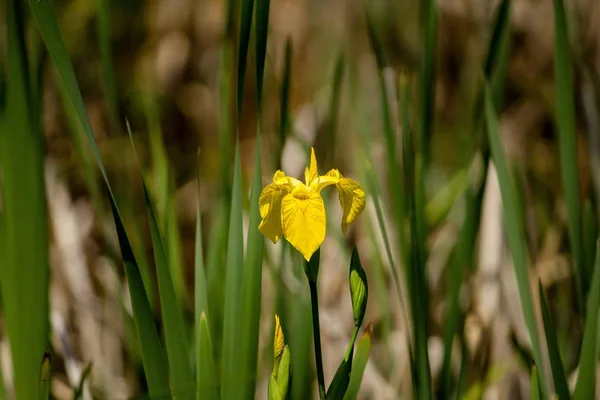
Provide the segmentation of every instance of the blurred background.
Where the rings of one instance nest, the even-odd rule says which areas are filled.
[[[52,0],[51,4],[67,47],[98,145],[139,263],[153,275],[153,254],[139,174],[140,168],[154,197],[159,223],[165,236],[174,284],[189,322],[194,310],[194,246],[198,192],[205,249],[218,238],[222,181],[230,178],[235,139],[222,142],[223,113],[235,113],[222,107],[223,45],[228,36],[227,2],[219,0]],[[328,236],[322,248],[320,283],[321,326],[326,380],[332,379],[352,331],[351,306],[347,290],[349,249],[357,245],[369,280],[370,294],[366,322],[372,325],[373,342],[358,398],[367,399],[412,398],[406,299],[399,299],[391,276],[402,269],[390,185],[378,69],[362,0],[276,0],[270,6],[261,125],[263,186],[278,168],[299,179],[307,162],[307,146],[314,146],[321,174],[335,167],[370,190],[369,177],[377,177],[381,199],[369,199],[366,210],[345,237],[338,232]],[[480,102],[480,79],[499,1],[438,0],[433,83],[432,131],[427,144],[430,156],[424,182],[428,225],[426,278],[429,291],[429,357],[434,387],[440,387],[444,358],[444,339],[452,277],[452,253],[467,212],[463,192],[486,171],[480,226],[472,244],[473,264],[460,269],[458,298],[461,317],[448,366],[453,377],[462,376],[462,398],[510,399],[529,398],[530,346],[503,226],[501,197],[494,169],[482,169],[471,122]],[[99,172],[86,144],[72,132],[80,129],[56,81],[51,61],[42,54],[41,85],[44,166],[50,250],[50,328],[53,351],[52,395],[58,399],[68,399],[87,365],[93,363],[83,398],[111,399],[142,398],[146,391],[116,233]],[[555,94],[552,0],[513,0],[511,7],[510,45],[503,99],[499,107],[500,134],[522,196],[532,288],[539,277],[547,294],[568,379],[574,382],[582,333],[582,313],[577,310],[554,114]],[[600,86],[600,3],[594,0],[566,1],[570,28],[577,135],[580,202],[595,220],[598,208],[594,195],[600,191],[600,127],[598,118]],[[423,54],[419,1],[371,0],[368,7],[383,56],[381,65],[393,120],[399,121],[396,82],[401,76],[416,77]],[[265,240],[257,398],[266,398],[266,385],[271,363],[272,315],[282,297],[309,298],[302,277],[277,264],[282,247]],[[255,50],[251,42],[241,112],[236,122],[243,175],[245,230],[257,130]],[[0,363],[7,399],[12,388],[11,363],[6,333],[0,314]],[[312,335],[301,323],[287,323],[283,314],[285,337]],[[341,212],[334,195],[327,222],[339,226]],[[138,164],[126,133],[125,118],[131,126],[140,157]],[[224,265],[224,249],[208,263],[207,270]],[[35,24],[28,18],[28,40],[35,42]],[[158,322],[162,319],[156,297],[152,301]],[[1,26],[0,43],[5,40],[5,26]],[[399,272],[400,287],[407,286]],[[391,128],[400,136],[398,123]]]

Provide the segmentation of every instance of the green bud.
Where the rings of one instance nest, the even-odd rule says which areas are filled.
[[[288,399],[291,379],[291,353],[289,349],[289,346],[285,345],[283,331],[281,327],[279,317],[275,315],[274,355],[274,363],[272,373],[269,379],[268,388],[268,400],[283,400]]]
[[[353,312],[355,326],[357,327],[361,326],[363,321],[366,310],[368,295],[368,288],[366,274],[362,267],[357,249],[355,247],[352,254],[350,265],[349,278]]]
[[[280,393],[283,399],[288,399],[291,387],[291,379],[292,375],[291,366],[291,353],[288,345],[286,345],[281,356],[279,363],[277,374],[277,381]]]
[[[320,247],[311,257],[309,261],[305,261],[304,266],[305,273],[309,281],[316,284],[318,275],[320,262]]]

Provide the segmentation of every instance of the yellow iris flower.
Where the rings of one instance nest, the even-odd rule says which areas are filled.
[[[314,150],[311,148],[310,166],[305,169],[305,183],[287,175],[279,169],[274,175],[273,182],[265,187],[260,195],[259,204],[260,213],[262,220],[258,229],[275,244],[282,235],[309,261],[312,255],[323,243],[326,233],[326,217],[324,203],[320,193],[323,188],[334,184],[338,190],[340,203],[343,209],[342,230],[346,233],[348,225],[352,223],[364,209],[366,201],[365,193],[359,185],[354,181],[341,175],[337,169],[332,169],[325,175],[319,176]]]

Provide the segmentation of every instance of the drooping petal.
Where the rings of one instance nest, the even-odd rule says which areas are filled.
[[[340,177],[340,178],[337,184],[337,188],[339,192],[339,199],[343,210],[342,225],[342,230],[344,234],[347,232],[348,225],[354,222],[357,217],[361,214],[365,207],[366,201],[365,191],[354,181],[348,178]]]
[[[283,233],[288,241],[309,261],[312,255],[321,245],[325,239],[326,229],[326,218],[323,200],[319,193],[310,191],[305,185],[297,187],[289,194],[284,197],[281,205]]]
[[[309,186],[318,176],[318,169],[314,148],[311,147],[310,165],[309,167],[305,169],[305,178],[306,186]]]
[[[324,188],[328,186],[333,185],[338,183],[341,177],[341,175],[337,169],[332,169],[325,175],[319,176],[311,182],[310,187],[311,191],[320,192]]]
[[[262,220],[259,226],[259,230],[274,243],[277,243],[282,233],[281,218],[281,201],[291,190],[286,175],[281,171],[277,171],[274,176],[273,182],[265,187],[261,193],[259,200],[259,209]]]

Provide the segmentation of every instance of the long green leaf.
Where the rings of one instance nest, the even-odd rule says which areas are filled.
[[[169,391],[166,357],[155,326],[152,312],[132,249],[125,230],[124,225],[103,164],[73,69],[70,61],[51,6],[48,1],[29,0],[29,5],[39,30],[43,38],[58,75],[60,83],[76,113],[78,119],[88,139],[92,151],[95,157],[107,188],[128,282],[138,338],[140,342],[145,373],[151,396],[166,396]]]
[[[581,214],[579,200],[579,188],[577,144],[577,133],[575,119],[575,106],[571,70],[571,59],[564,5],[562,0],[553,0],[554,8],[554,56],[556,117],[557,129],[559,141],[559,151],[562,183],[567,206],[568,229],[574,264],[574,274],[576,282],[578,305],[583,308],[583,300],[586,294],[589,277],[585,276],[583,266],[585,259],[582,239]]]
[[[492,158],[496,168],[499,182],[504,213],[504,223],[508,244],[513,262],[522,310],[532,346],[534,359],[539,371],[539,378],[541,386],[541,394],[543,399],[548,399],[548,388],[545,382],[544,365],[539,341],[534,308],[529,282],[527,258],[525,244],[526,244],[524,223],[520,216],[516,188],[507,163],[500,138],[499,123],[495,111],[491,93],[486,83],[484,92],[486,123]]]
[[[239,363],[243,369],[241,377],[248,377],[247,381],[242,382],[244,389],[242,398],[249,398],[254,395],[256,383],[259,332],[261,303],[262,266],[264,242],[263,236],[258,229],[261,218],[259,211],[259,197],[262,190],[261,147],[261,136],[259,131],[256,137],[254,173],[250,202],[250,212],[247,239],[247,251],[243,275],[243,299],[241,329],[243,333],[240,338],[240,358]]]
[[[449,397],[451,376],[452,343],[455,335],[460,329],[462,322],[462,315],[459,304],[459,293],[462,285],[465,270],[473,269],[474,263],[474,245],[479,229],[482,205],[489,161],[489,151],[486,140],[479,141],[474,140],[475,145],[482,146],[483,159],[482,178],[476,185],[470,184],[465,194],[466,212],[465,218],[458,236],[451,263],[448,297],[449,308],[445,325],[444,340],[444,357],[442,367],[440,385],[438,395],[442,398]],[[488,46],[487,54],[484,64],[484,74],[492,83],[492,88],[495,107],[499,110],[501,99],[503,94],[506,75],[505,69],[508,63],[510,42],[510,20],[511,0],[502,0],[496,11],[494,26]],[[472,137],[477,138],[483,116],[483,88],[479,93],[474,112],[472,130]],[[463,361],[464,367],[462,371],[466,370],[467,364]]]
[[[283,66],[280,107],[279,114],[280,121],[279,130],[279,150],[276,154],[276,161],[275,165],[277,165],[278,169],[281,169],[281,155],[287,134],[288,126],[288,114],[290,95],[292,60],[292,43],[290,38],[287,38],[285,48],[284,66]]]
[[[419,77],[419,101],[420,107],[419,130],[416,136],[416,148],[421,153],[423,166],[426,168],[429,161],[429,144],[433,130],[434,110],[434,95],[436,40],[437,34],[437,1],[433,0],[425,0],[421,2],[421,24],[422,46],[423,51],[422,56],[422,62]]]
[[[46,350],[43,355],[41,365],[39,382],[40,380],[40,385],[39,400],[48,400],[50,393],[51,373],[52,369],[51,360],[51,354],[49,350]]]
[[[219,399],[218,394],[218,381],[215,373],[216,369],[212,355],[213,353],[212,344],[206,315],[203,311],[200,318],[199,349],[199,357],[200,363],[198,367],[199,369],[199,379],[196,400],[215,400]]]
[[[267,44],[268,28],[270,5],[270,0],[256,0],[255,30],[256,58],[256,73],[257,95],[258,112],[261,113],[262,107],[263,82],[264,78],[264,70],[266,55]]]
[[[168,262],[167,252],[159,230],[153,204],[144,179],[141,172],[141,179],[148,216],[156,268],[161,310],[163,319],[163,324],[172,391],[175,396],[183,398],[189,397],[194,388],[194,381],[189,359],[185,325],[181,307],[177,298]],[[137,158],[137,152],[131,129],[127,122],[127,130],[135,153]]]
[[[105,94],[108,113],[110,123],[110,127],[114,134],[118,134],[120,129],[118,106],[118,98],[111,42],[111,32],[110,25],[111,15],[110,11],[109,0],[97,0],[97,27],[98,41],[100,49],[100,58],[102,70],[102,77]]]
[[[532,368],[531,372],[530,385],[530,399],[533,400],[541,400],[539,386],[539,382],[536,365],[535,367],[535,364]]]
[[[241,179],[239,145],[236,145],[232,196],[230,216],[225,283],[225,296],[223,330],[221,388],[221,400],[238,399],[242,389],[241,381],[249,379],[249,377],[240,375],[244,369],[239,363],[240,337],[247,332],[240,332],[241,322],[241,312],[243,269],[243,243]]]
[[[585,321],[584,330],[579,361],[579,374],[573,398],[577,400],[590,399],[595,397],[596,376],[598,351],[596,347],[598,331],[598,314],[600,310],[600,253],[598,243],[596,249],[596,258],[587,306],[587,313]]]
[[[596,247],[596,241],[598,237],[598,226],[593,207],[590,201],[586,200],[583,213],[584,216],[583,221],[583,236],[586,261],[584,264],[586,276],[592,277],[593,273],[596,254],[595,255]]]
[[[199,400],[203,398],[203,391],[206,387],[208,374],[214,377],[213,371],[207,372],[207,362],[214,364],[212,346],[209,353],[204,352],[206,349],[202,347],[203,341],[211,338],[202,335],[209,335],[208,331],[203,333],[201,329],[208,329],[206,325],[206,315],[208,311],[208,304],[206,288],[206,282],[203,251],[202,237],[200,181],[201,177],[200,171],[198,168],[197,185],[198,183],[197,194],[198,198],[197,202],[196,219],[195,250],[194,276],[195,326],[196,342],[195,340],[196,362],[196,399]],[[217,399],[217,391],[215,390],[213,398]],[[216,388],[216,382],[210,382]],[[208,357],[211,361],[206,361]],[[198,160],[199,165],[201,160]]]
[[[372,340],[372,325],[369,325],[359,340],[357,346],[356,353],[353,360],[349,386],[343,400],[353,400],[357,398],[365,368],[367,364],[370,353]]]
[[[34,99],[34,95],[39,95],[39,90],[31,86],[30,71],[38,67],[29,66],[25,41],[25,16],[22,1],[8,0],[4,2],[5,54],[6,89],[0,134],[0,156],[2,168],[2,241],[2,275],[0,291],[5,324],[11,349],[14,397],[18,399],[37,399],[40,392],[40,361],[49,341],[49,302],[48,295],[49,273],[48,231],[44,174],[44,150],[40,119],[41,112],[39,99]]]
[[[241,3],[240,24],[238,49],[237,82],[237,116],[239,121],[242,110],[245,79],[247,60],[248,49],[250,38],[254,5],[254,0],[242,0]]]
[[[414,346],[415,365],[417,369],[415,377],[417,378],[416,385],[413,389],[416,397],[426,399],[432,398],[431,376],[427,346],[428,338],[428,320],[422,316],[428,315],[428,290],[425,275],[425,256],[424,241],[425,235],[424,226],[422,222],[424,206],[419,204],[419,198],[417,184],[420,163],[416,160],[414,155],[415,149],[411,130],[408,126],[408,110],[406,105],[408,101],[408,86],[404,81],[401,90],[401,102],[403,110],[403,161],[405,188],[407,195],[410,232],[410,262],[407,268],[407,280],[411,304],[411,312]]]
[[[73,400],[78,400],[82,398],[83,396],[84,391],[85,383],[91,371],[92,365],[92,363],[89,363],[83,371],[80,378],[78,385],[74,388]]]
[[[552,322],[549,305],[541,283],[540,281],[538,284],[539,296],[541,301],[541,305],[544,328],[546,335],[547,344],[555,390],[559,400],[566,400],[570,399],[569,389],[562,361],[560,357],[560,351],[558,345],[555,328]]]

